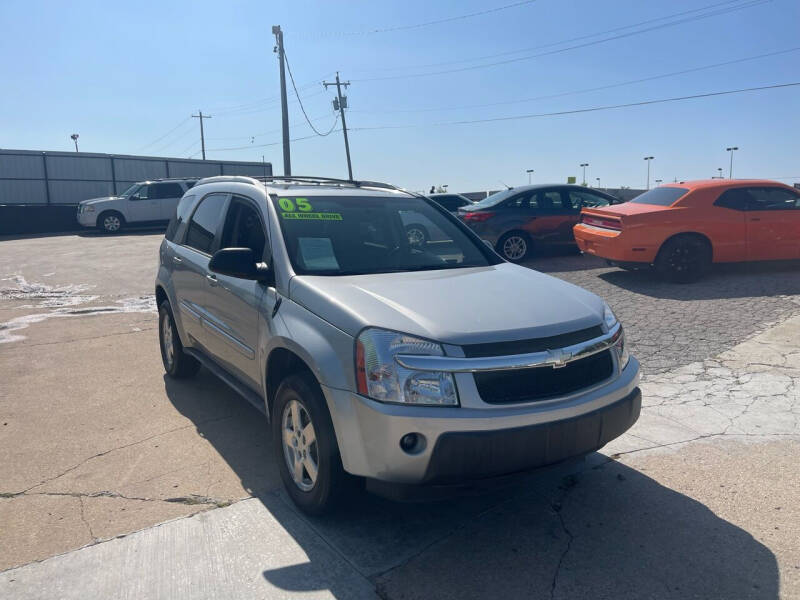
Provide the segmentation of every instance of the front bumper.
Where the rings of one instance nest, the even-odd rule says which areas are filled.
[[[97,211],[89,212],[85,211],[81,212],[80,211],[76,214],[76,218],[79,224],[86,227],[96,227]]]
[[[641,397],[638,387],[640,365],[632,356],[630,362],[620,375],[606,384],[562,399],[511,406],[506,405],[483,408],[406,406],[379,403],[351,392],[322,386],[330,410],[344,467],[350,473],[387,482],[412,484],[449,483],[504,475],[560,462],[598,449],[630,428],[639,416]],[[409,432],[424,436],[425,444],[411,453],[400,448],[400,439]]]

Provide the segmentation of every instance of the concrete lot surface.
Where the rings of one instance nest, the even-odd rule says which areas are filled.
[[[0,598],[314,597],[357,598],[800,598],[800,346],[800,269],[793,265],[721,268],[696,286],[663,284],[647,274],[620,272],[588,257],[573,255],[538,258],[528,264],[605,296],[623,321],[634,353],[643,361],[643,406],[640,422],[628,433],[585,461],[522,477],[507,485],[434,503],[400,504],[357,493],[343,512],[325,519],[307,519],[284,496],[261,416],[203,369],[196,379],[178,383],[165,379],[159,357],[152,291],[160,234],[131,234],[105,238],[89,234],[0,241],[0,541]]]

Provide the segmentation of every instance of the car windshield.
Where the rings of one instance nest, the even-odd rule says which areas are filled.
[[[290,259],[296,273],[318,275],[348,275],[448,269],[485,266],[502,262],[468,234],[459,223],[424,200],[417,198],[350,196],[272,196]]]
[[[670,206],[683,196],[689,191],[687,188],[675,187],[660,187],[648,191],[629,201],[632,203],[636,203],[666,206]]]
[[[138,188],[140,184],[137,183],[132,185],[123,192],[119,196],[127,197],[132,195]]]
[[[471,204],[466,207],[464,207],[470,210],[484,208],[493,206],[505,200],[515,193],[515,189],[509,189],[497,192],[488,196],[482,200]]]

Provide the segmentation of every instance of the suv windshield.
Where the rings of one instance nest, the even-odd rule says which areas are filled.
[[[122,197],[127,197],[133,194],[138,188],[140,184],[136,183],[132,185],[119,195]]]
[[[670,206],[689,191],[687,188],[675,187],[659,187],[646,192],[629,201],[632,203],[638,203],[665,206]]]
[[[485,266],[501,262],[466,233],[461,226],[429,203],[419,198],[350,196],[272,196],[292,266],[297,274],[330,275],[348,275],[459,268]]]

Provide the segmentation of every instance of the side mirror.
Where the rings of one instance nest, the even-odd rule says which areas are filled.
[[[266,263],[260,263],[256,261],[256,256],[250,248],[225,248],[217,251],[212,257],[209,263],[209,270],[216,273],[236,278],[261,281],[269,281],[272,277],[272,271]]]

